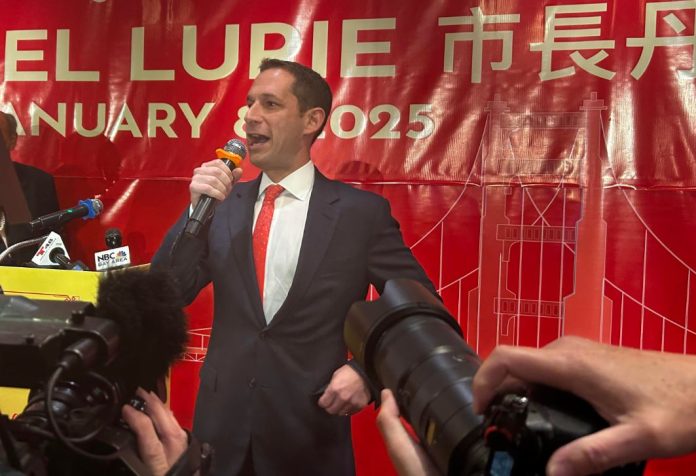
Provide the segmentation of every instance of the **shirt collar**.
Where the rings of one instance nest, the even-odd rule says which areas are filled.
[[[296,198],[300,200],[305,200],[308,196],[313,186],[315,174],[315,168],[311,160],[284,178],[279,183],[284,189]],[[265,192],[266,188],[274,183],[264,171],[261,178],[258,197],[259,199]]]

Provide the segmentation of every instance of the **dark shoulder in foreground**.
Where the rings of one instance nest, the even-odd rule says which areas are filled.
[[[15,170],[20,181],[28,180],[32,180],[42,182],[53,182],[53,176],[49,173],[37,167],[19,163],[14,161]]]

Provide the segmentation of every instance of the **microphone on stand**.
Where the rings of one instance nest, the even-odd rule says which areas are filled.
[[[109,228],[105,233],[105,242],[108,249],[112,249],[117,248],[122,246],[122,234],[118,228]]]
[[[31,262],[39,267],[43,267],[58,268],[67,270],[88,271],[89,269],[85,264],[80,261],[71,262],[60,235],[52,231],[41,245],[31,261]]]
[[[110,228],[105,233],[105,242],[108,249],[103,251],[99,251],[94,254],[95,265],[96,271],[105,271],[124,268],[131,264],[130,250],[128,246],[122,246],[122,235],[119,229],[115,228]]]
[[[94,218],[100,214],[103,210],[103,203],[97,198],[93,199],[80,200],[77,206],[48,214],[35,219],[21,226],[25,227],[33,237],[44,232],[51,231],[60,226],[76,218],[82,218],[85,220]]]

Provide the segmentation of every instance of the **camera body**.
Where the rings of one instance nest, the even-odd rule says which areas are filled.
[[[0,386],[30,389],[29,400],[23,412],[13,419],[0,417],[0,459],[16,470],[32,475],[51,474],[77,474],[96,471],[102,474],[117,474],[132,472],[147,475],[147,470],[137,454],[134,436],[119,419],[120,407],[130,399],[136,389],[110,367],[120,350],[119,326],[112,320],[96,316],[93,304],[77,301],[44,301],[0,294]],[[64,435],[88,453],[98,455],[100,459],[85,458],[68,450],[52,430],[49,411]],[[52,386],[49,400],[46,384],[55,369],[65,365],[63,374]]]
[[[414,280],[396,279],[387,282],[380,298],[374,301],[356,303],[349,309],[344,328],[344,336],[347,346],[375,386],[392,390],[403,416],[413,427],[427,453],[442,473],[451,476],[487,474],[497,476],[530,476],[543,475],[548,458],[559,447],[573,440],[605,428],[607,424],[588,403],[568,393],[546,387],[537,387],[528,395],[507,394],[499,396],[482,417],[473,411],[472,381],[480,365],[479,358],[463,339],[460,327],[439,299]],[[615,474],[629,475],[642,474],[641,465],[620,468]]]
[[[0,323],[2,327],[0,334],[0,386],[24,388],[32,388],[44,380],[66,352],[83,352],[87,350],[71,347],[84,339],[92,340],[92,356],[82,355],[100,361],[105,368],[115,356],[119,345],[119,327],[113,320],[95,317],[95,307],[90,303],[79,301],[62,301],[34,300],[19,296],[0,295]]]

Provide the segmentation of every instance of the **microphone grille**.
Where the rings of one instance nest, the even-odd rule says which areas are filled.
[[[101,200],[94,198],[95,199],[91,199],[94,212],[95,216],[100,214],[103,210],[103,204]]]
[[[238,139],[231,139],[224,145],[223,150],[237,155],[244,159],[247,153],[246,147],[242,141]]]
[[[122,236],[121,231],[117,228],[109,228],[105,233],[105,242],[106,246],[110,249],[117,248],[122,246]]]

